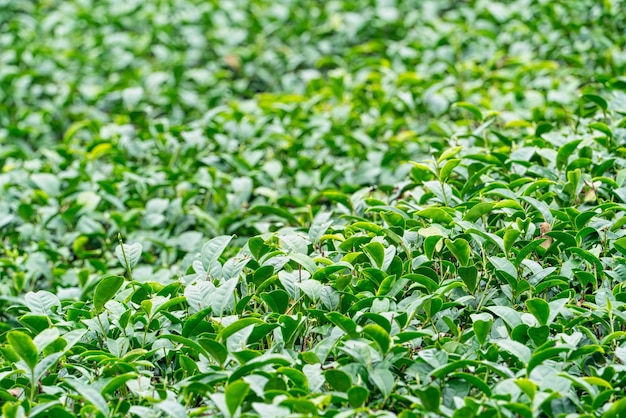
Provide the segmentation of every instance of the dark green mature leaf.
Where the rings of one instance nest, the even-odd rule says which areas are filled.
[[[479,219],[483,216],[491,212],[494,207],[494,204],[489,202],[479,202],[470,208],[465,214],[463,219],[469,222],[474,222]]]
[[[269,308],[274,312],[284,314],[289,306],[289,295],[283,289],[278,289],[271,292],[261,294],[262,299],[267,303]]]
[[[476,388],[482,392],[488,397],[492,397],[492,392],[490,386],[478,377],[472,374],[463,372],[454,372],[449,375],[450,378],[454,378],[461,379],[466,381]]]
[[[170,334],[165,334],[157,337],[161,339],[171,340],[170,341],[179,343],[188,348],[192,350],[196,353],[203,356],[209,360],[209,355],[205,349],[201,345],[194,341],[188,338],[183,337],[178,335]]]
[[[571,141],[564,145],[560,147],[556,158],[556,162],[557,168],[561,169],[565,167],[568,163],[569,158],[578,146],[582,141],[581,139]]]
[[[464,238],[458,238],[454,240],[445,239],[446,247],[450,250],[461,266],[468,266],[470,261],[471,249],[469,244]]]
[[[380,368],[375,368],[369,372],[370,379],[383,395],[386,399],[392,392],[395,383],[393,374],[389,370]]]
[[[484,313],[472,315],[472,327],[477,340],[482,346],[486,341],[489,333],[493,324],[493,319],[490,314]]]
[[[435,413],[439,411],[440,402],[441,398],[441,393],[439,388],[434,386],[430,386],[426,388],[417,392],[419,398],[425,410]]]
[[[475,266],[470,266],[464,267],[462,266],[458,268],[459,275],[470,292],[475,292],[478,282],[478,271]]]
[[[358,336],[357,327],[356,323],[351,319],[337,312],[330,312],[325,315],[327,319],[340,328],[348,335],[351,337],[355,337]]]
[[[263,205],[253,206],[249,211],[249,213],[254,214],[273,215],[284,219],[289,222],[293,224],[298,224],[297,218],[293,216],[290,212],[282,208]]]
[[[226,281],[220,286],[216,288],[211,304],[214,313],[219,316],[222,316],[225,312],[234,299],[234,293],[239,281],[236,277]]]
[[[588,125],[590,129],[592,129],[596,130],[605,134],[610,138],[613,138],[614,134],[610,127],[605,124],[606,123],[600,122],[593,122]]]
[[[189,316],[183,325],[182,334],[183,337],[189,337],[203,320],[209,315],[212,310],[211,306],[206,308],[193,314]]]
[[[595,94],[584,94],[583,93],[582,98],[586,100],[594,103],[604,111],[608,111],[608,104],[606,100],[600,96]]]
[[[217,361],[220,366],[223,366],[226,361],[228,357],[228,351],[225,346],[217,341],[207,338],[203,338],[199,340],[199,344]]]
[[[361,407],[368,400],[370,393],[367,389],[361,386],[354,386],[349,389],[347,393],[349,401],[351,406],[355,408]]]
[[[422,274],[408,274],[403,277],[421,285],[429,292],[427,293],[432,293],[436,291],[439,287],[439,283],[427,276]]]
[[[503,242],[505,251],[505,254],[509,254],[511,248],[515,242],[519,237],[522,233],[518,230],[514,229],[508,229],[505,233],[503,238]]]
[[[173,418],[187,418],[188,416],[186,409],[182,405],[177,402],[170,400],[165,400],[155,404],[156,408],[169,416]]]
[[[104,305],[110,300],[114,297],[123,284],[125,279],[121,276],[106,276],[100,280],[95,290],[93,300],[95,312],[98,313],[104,309]]]
[[[102,395],[106,395],[112,393],[118,389],[119,387],[123,385],[128,381],[132,379],[136,379],[138,376],[138,374],[134,372],[130,372],[116,376],[112,379],[102,388],[101,393]]]
[[[381,269],[383,268],[385,257],[385,249],[381,243],[377,242],[371,242],[361,247],[362,251],[366,253],[371,261],[374,267]]]
[[[214,263],[216,263],[231,241],[233,236],[226,236],[224,235],[213,238],[202,246],[202,259],[204,264],[208,269]]]
[[[261,320],[256,318],[246,318],[239,320],[228,326],[221,331],[220,336],[224,343],[230,336],[243,329],[251,325],[256,325],[265,323]]]
[[[436,377],[434,378],[442,379],[449,375],[452,372],[459,369],[463,369],[471,366],[475,366],[476,362],[473,360],[458,360],[443,365],[437,368],[431,372],[431,376]]]
[[[526,306],[531,314],[536,318],[540,325],[549,325],[548,322],[550,315],[550,307],[548,303],[544,300],[539,298],[533,298],[525,301]]]
[[[531,350],[524,345],[516,341],[504,339],[497,341],[498,346],[515,357],[525,365],[529,363],[531,359]]]
[[[247,375],[254,370],[255,370],[269,366],[288,366],[292,363],[284,357],[274,356],[265,357],[252,360],[248,362],[240,367],[229,376],[229,381],[234,381],[242,378],[242,377]]]
[[[532,328],[528,328],[527,333],[528,335],[537,346],[540,346],[546,342],[549,336],[550,331],[548,326],[544,325],[539,327]]]
[[[532,252],[544,243],[547,239],[538,239],[532,241],[521,249],[517,255],[514,262],[515,266],[519,268],[521,264]]]
[[[560,355],[561,353],[570,351],[569,347],[555,347],[542,350],[538,350],[533,354],[531,359],[528,363],[527,369],[529,373],[536,367],[541,364],[546,360]]]
[[[626,256],[626,237],[623,237],[618,239],[613,242],[614,247],[624,256]]]
[[[426,218],[431,220],[434,222],[442,224],[447,225],[453,222],[453,218],[447,212],[442,209],[438,208],[428,208],[418,211],[417,214],[418,216]]]
[[[346,373],[340,370],[336,369],[329,369],[324,372],[324,376],[326,381],[334,390],[342,392],[348,392],[352,385],[352,380],[350,376]]]

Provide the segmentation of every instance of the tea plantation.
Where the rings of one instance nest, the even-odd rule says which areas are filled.
[[[450,417],[626,417],[626,0],[229,0],[0,0],[0,407],[3,417],[174,417]]]

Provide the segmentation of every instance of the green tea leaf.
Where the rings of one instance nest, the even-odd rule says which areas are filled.
[[[465,102],[457,102],[452,106],[462,108],[468,110],[477,120],[481,121],[483,120],[483,116],[481,110],[475,105],[471,103]]]
[[[7,333],[6,337],[13,350],[15,351],[31,370],[34,370],[38,362],[39,358],[37,348],[30,336],[20,331],[11,331]]]
[[[480,202],[471,207],[465,214],[463,219],[469,222],[474,222],[479,219],[483,216],[491,212],[494,207],[494,203],[484,202]]]
[[[389,350],[391,346],[391,339],[388,333],[383,328],[378,325],[374,324],[370,324],[363,327],[363,333],[365,337],[375,342],[378,348],[382,354],[386,354]]]
[[[453,218],[447,212],[442,209],[438,208],[428,208],[418,211],[417,214],[418,216],[426,218],[443,225],[448,225],[453,222]]]
[[[237,380],[228,384],[225,391],[225,401],[229,412],[231,417],[235,416],[236,411],[241,405],[248,393],[250,388],[250,385],[242,380]]]
[[[355,322],[351,319],[342,315],[337,312],[330,312],[325,315],[327,319],[340,328],[348,335],[351,337],[358,337],[357,326]]]
[[[493,324],[493,319],[490,314],[484,313],[471,315],[472,323],[472,327],[477,340],[482,346],[486,341],[487,337],[490,331]]]
[[[98,390],[84,381],[80,380],[73,376],[66,376],[63,380],[65,384],[69,385],[69,386],[97,409],[101,413],[105,416],[109,416],[109,408],[105,399]]]
[[[385,249],[381,243],[377,242],[371,242],[361,247],[363,251],[370,259],[374,267],[382,270],[384,265],[385,257]]]
[[[614,247],[624,256],[626,256],[626,237],[623,237],[618,239],[613,242]]]
[[[123,284],[125,279],[121,276],[106,276],[100,280],[95,290],[93,300],[95,313],[99,313],[104,309],[104,305],[110,300],[114,297]]]
[[[529,312],[536,318],[540,325],[548,325],[548,321],[550,314],[550,307],[548,303],[544,300],[539,298],[535,298],[524,301]]]
[[[142,245],[139,242],[134,244],[125,244],[116,246],[115,251],[116,256],[121,265],[126,269],[131,269],[136,266],[140,259],[143,249]]]
[[[334,390],[342,392],[348,392],[352,385],[352,380],[349,374],[337,369],[329,369],[324,372],[324,376],[326,381]]]
[[[454,240],[445,239],[446,247],[450,250],[461,266],[468,266],[470,261],[471,249],[469,244],[464,238],[458,238]]]
[[[491,256],[489,260],[496,270],[497,271],[510,277],[513,279],[517,279],[517,270],[513,264],[507,258]]]
[[[578,146],[582,141],[581,138],[577,140],[574,140],[567,143],[559,148],[556,159],[556,164],[558,169],[563,169],[568,163],[569,158]]]
[[[363,406],[369,397],[370,393],[367,389],[361,386],[353,386],[347,391],[348,399],[350,404],[353,408],[357,408]]]
[[[441,155],[438,160],[438,164],[441,164],[442,162],[451,158],[458,154],[463,148],[462,146],[455,146],[457,147],[452,147],[445,150]]]
[[[417,392],[419,398],[425,410],[430,412],[437,413],[439,410],[441,397],[441,393],[439,388],[434,386],[430,386],[426,388]]]
[[[459,275],[470,292],[474,292],[476,288],[477,284],[478,272],[477,268],[474,266],[460,266],[458,269]]]

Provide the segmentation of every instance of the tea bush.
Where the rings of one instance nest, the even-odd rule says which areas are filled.
[[[328,1],[72,0],[3,1],[0,11],[0,394],[3,417],[253,417],[313,416],[336,417],[626,417],[626,288],[626,77],[626,5],[622,0],[579,1],[513,0],[508,2],[433,0]]]

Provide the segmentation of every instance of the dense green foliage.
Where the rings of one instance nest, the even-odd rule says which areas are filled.
[[[626,3],[620,0],[514,0],[502,3],[485,0],[385,0],[375,1],[253,0],[5,0],[0,2],[0,399],[3,417],[94,417],[281,416],[626,417],[626,158]]]

